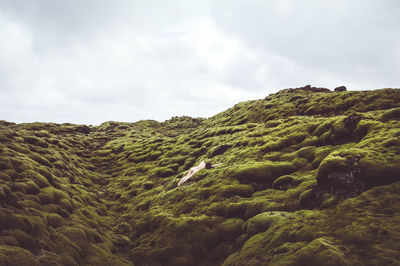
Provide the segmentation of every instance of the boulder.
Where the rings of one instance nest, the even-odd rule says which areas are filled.
[[[347,88],[344,86],[341,86],[337,87],[333,90],[336,92],[342,92],[347,91]]]
[[[350,131],[354,131],[356,128],[358,124],[361,119],[361,115],[357,114],[358,113],[353,113],[344,119],[344,124],[345,128],[349,129]]]
[[[361,179],[361,168],[359,164],[360,157],[356,155],[348,156],[330,155],[323,160],[318,170],[317,181],[317,188],[316,193],[321,195],[325,193],[329,193],[347,198],[356,196],[367,189],[367,184]]]

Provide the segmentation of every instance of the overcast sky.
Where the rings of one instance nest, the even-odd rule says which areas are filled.
[[[283,88],[303,86],[309,84],[332,89],[343,84],[351,90],[400,87],[400,0],[229,0],[148,0],[144,1],[132,0],[0,0],[0,120],[18,122],[66,122],[96,125],[108,120],[133,122],[143,119],[165,120],[175,116],[210,117],[242,101],[262,98]]]

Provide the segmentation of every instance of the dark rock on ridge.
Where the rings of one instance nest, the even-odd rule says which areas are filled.
[[[341,86],[337,87],[333,90],[336,92],[342,92],[347,91],[347,88],[344,86]]]
[[[324,93],[328,93],[332,92],[328,89],[327,88],[313,87],[310,85],[306,85],[306,86],[295,88],[291,88],[285,89],[279,92],[280,93],[289,93],[306,92],[318,93],[320,92]]]

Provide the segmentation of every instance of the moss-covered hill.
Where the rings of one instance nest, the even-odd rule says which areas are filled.
[[[328,92],[313,87],[293,90],[285,90],[261,100],[244,102],[209,119],[174,118],[163,123],[148,121],[133,123],[107,122],[97,127],[67,124],[17,124],[0,121],[0,265],[254,265],[400,265],[400,90],[391,89],[350,92]],[[218,168],[200,171],[181,187],[177,187],[178,180],[202,160],[223,163]]]

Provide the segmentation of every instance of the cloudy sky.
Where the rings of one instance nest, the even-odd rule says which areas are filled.
[[[400,0],[226,0],[114,0],[0,0],[0,120],[19,122],[70,122],[96,125],[108,120],[133,122],[143,119],[165,120],[175,116],[210,117],[241,101],[262,98],[280,89],[310,84],[332,89],[342,84],[353,90],[369,89],[400,86]]]

